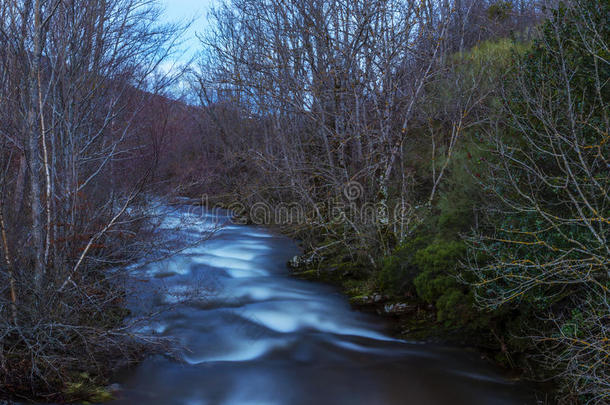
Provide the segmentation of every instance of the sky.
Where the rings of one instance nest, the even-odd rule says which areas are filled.
[[[184,43],[182,46],[184,53],[183,59],[187,59],[196,53],[200,46],[195,34],[204,30],[206,26],[206,15],[215,0],[160,0],[165,9],[164,18],[166,22],[186,22],[195,19],[188,31],[185,34]]]

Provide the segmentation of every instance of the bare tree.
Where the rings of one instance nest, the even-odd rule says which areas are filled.
[[[251,201],[262,198],[261,191],[277,189],[276,201],[281,202],[280,195],[292,194],[292,199],[308,207],[316,226],[351,248],[373,243],[390,226],[389,210],[401,199],[389,191],[391,177],[397,173],[396,164],[402,162],[403,144],[413,123],[418,121],[415,108],[438,69],[450,12],[440,15],[440,9],[427,2],[411,1],[350,2],[340,1],[269,1],[240,0],[227,2],[213,12],[214,28],[203,40],[209,57],[200,67],[197,82],[202,101],[208,105],[221,102],[229,103],[263,124],[260,133],[254,137],[236,140],[244,154],[271,183],[264,190],[254,191],[247,197]],[[331,213],[320,206],[329,203],[361,207],[347,222],[349,233],[334,227]],[[378,206],[379,221],[362,221],[358,218],[366,206]],[[346,187],[357,182],[363,186],[354,195],[345,196]]]
[[[116,274],[107,269],[138,257],[144,252],[150,212],[146,192],[155,167],[157,150],[148,146],[147,134],[136,124],[146,103],[168,83],[168,78],[157,74],[159,65],[169,54],[181,27],[158,24],[160,9],[154,0],[10,0],[0,3],[0,106],[1,174],[0,231],[2,276],[8,280],[9,292],[0,297],[2,349],[0,356],[0,377],[3,394],[23,388],[23,381],[29,381],[31,392],[20,394],[32,397],[46,393],[55,394],[68,374],[76,370],[104,372],[115,359],[110,353],[119,352],[132,356],[143,341],[131,337],[120,316],[124,291]],[[124,175],[129,166],[130,177]]]

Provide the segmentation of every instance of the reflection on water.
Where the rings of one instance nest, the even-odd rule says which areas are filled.
[[[455,349],[396,340],[385,334],[380,319],[351,310],[345,297],[329,286],[294,279],[289,276],[284,263],[299,251],[292,241],[257,228],[231,225],[219,230],[214,238],[163,261],[132,270],[134,282],[131,306],[136,311],[167,310],[144,328],[154,333],[175,338],[180,344],[178,356],[182,361],[161,356],[153,357],[120,377],[124,390],[116,404],[451,404],[531,404],[521,388],[505,380],[474,355]],[[168,214],[164,227],[170,237],[198,238],[213,228],[212,222],[228,218],[214,218],[209,215],[197,221],[184,210]]]

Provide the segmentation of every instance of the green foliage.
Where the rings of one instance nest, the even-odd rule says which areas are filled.
[[[446,290],[436,301],[437,315],[438,320],[442,322],[447,326],[467,326],[474,329],[478,324],[472,322],[479,317],[474,306],[474,302],[473,295],[462,288],[454,288]]]
[[[398,295],[413,290],[413,279],[419,274],[420,270],[414,262],[414,257],[418,250],[427,246],[431,239],[429,236],[416,236],[406,241],[397,247],[391,255],[384,258],[381,269],[378,275],[378,283],[382,291],[394,295]]]
[[[449,328],[465,326],[475,328],[487,322],[487,317],[477,313],[471,288],[457,280],[460,275],[460,262],[464,257],[467,249],[465,243],[460,240],[460,234],[469,231],[474,224],[475,208],[483,197],[477,180],[471,173],[482,169],[484,154],[474,142],[463,142],[455,152],[435,203],[415,235],[404,241],[384,260],[378,275],[378,286],[384,294],[399,295],[406,293],[414,294],[426,303],[434,305],[437,311],[437,320]]]
[[[525,54],[532,45],[528,43],[518,42],[505,37],[497,40],[483,42],[464,53],[455,55],[455,60],[467,63],[469,61],[471,69],[487,68],[492,67],[497,73],[502,69],[510,68],[519,56]]]
[[[455,54],[452,58],[454,75],[466,78],[472,78],[477,84],[477,91],[482,94],[496,88],[498,84],[498,80],[502,80],[522,56],[527,53],[531,46],[531,43],[515,41],[507,38],[503,38],[492,41],[485,41],[467,51]],[[454,87],[447,83],[443,83],[443,87],[450,89]]]
[[[493,156],[486,164],[486,187],[496,195],[485,203],[489,212],[499,213],[484,218],[483,235],[476,235],[471,239],[472,257],[487,257],[472,268],[476,283],[477,301],[492,309],[511,309],[520,313],[518,320],[503,323],[503,335],[537,336],[521,340],[530,344],[537,343],[536,349],[544,351],[544,366],[553,372],[562,374],[562,387],[573,394],[578,392],[583,402],[595,403],[608,397],[610,371],[607,363],[598,360],[607,355],[607,322],[610,318],[607,296],[610,227],[608,203],[610,142],[608,136],[608,114],[610,103],[610,70],[608,46],[610,39],[610,1],[583,0],[560,5],[541,27],[540,36],[525,53],[519,55],[515,69],[505,78],[508,82],[497,125],[489,130]]]
[[[457,280],[459,261],[463,258],[466,251],[466,245],[458,240],[445,240],[440,237],[441,233],[437,227],[428,226],[421,234],[405,241],[389,256],[384,258],[382,267],[377,277],[378,286],[384,294],[397,295],[408,293],[414,294],[425,302],[436,306],[437,314],[437,320],[449,328],[462,327],[476,328],[482,324],[477,321],[477,313],[474,306],[473,295],[469,288]],[[456,236],[455,232],[448,236]]]
[[[437,241],[416,253],[414,262],[422,272],[413,280],[418,296],[427,302],[436,306],[438,320],[444,322],[446,326],[460,327],[467,325],[474,316],[473,299],[466,286],[460,283],[456,277],[459,264],[465,253],[466,247],[462,241]]]
[[[419,297],[420,297],[425,301],[431,304],[436,304],[440,297],[449,292],[457,288],[457,282],[453,276],[441,274],[435,274],[431,272],[422,272],[415,278],[414,283]]]
[[[607,254],[605,243],[600,243],[600,235],[608,235],[606,201],[609,180],[607,164],[602,161],[610,153],[607,129],[610,64],[599,62],[608,59],[607,42],[610,37],[610,1],[583,0],[571,8],[560,6],[542,27],[541,36],[519,60],[519,65],[510,79],[519,85],[513,87],[505,104],[505,129],[499,130],[498,139],[502,145],[498,150],[496,160],[488,165],[490,171],[496,170],[492,188],[504,201],[508,201],[512,212],[489,220],[491,226],[496,229],[494,240],[486,243],[488,253],[504,263],[516,263],[490,269],[490,277],[505,276],[503,280],[485,285],[497,296],[510,298],[510,294],[501,295],[503,291],[510,291],[510,279],[518,280],[511,275],[519,272],[523,261],[543,264],[553,262],[560,252],[565,260],[585,261],[593,255],[599,258]],[[556,301],[547,298],[556,295],[553,287],[523,290],[518,299],[550,304]],[[552,280],[557,276],[548,274],[549,266],[531,266],[529,277]],[[528,184],[532,178],[532,164],[519,162],[535,162],[534,174],[542,177],[535,188]],[[591,231],[584,218],[597,218],[596,236]],[[510,160],[502,155],[507,149],[512,151]],[[567,136],[546,136],[555,133]]]
[[[536,42],[534,48],[526,55],[526,70],[530,75],[532,87],[541,85],[544,81],[551,80],[549,88],[554,90],[558,93],[564,93],[569,90],[563,82],[562,72],[566,63],[565,70],[572,73],[570,79],[573,92],[571,96],[576,98],[576,106],[583,109],[587,104],[590,108],[596,101],[598,84],[602,86],[601,95],[607,103],[609,97],[608,90],[610,83],[602,79],[610,77],[610,67],[608,63],[610,56],[607,46],[610,35],[610,0],[581,0],[572,8],[567,8],[563,5],[553,11],[553,17],[543,27],[542,38]],[[601,84],[596,82],[597,78],[602,78]]]
[[[449,274],[453,273],[458,264],[459,259],[462,258],[466,250],[465,244],[460,241],[451,241],[447,242],[441,241],[436,242],[417,252],[415,256],[415,263],[423,273],[428,273],[437,274],[442,273]]]
[[[478,172],[481,158],[476,147],[467,142],[461,150],[457,151],[449,168],[449,173],[442,186],[437,205],[439,211],[438,220],[439,235],[445,238],[455,239],[459,238],[459,233],[469,231],[474,221],[474,209],[481,198],[481,192],[475,179],[470,171]]]

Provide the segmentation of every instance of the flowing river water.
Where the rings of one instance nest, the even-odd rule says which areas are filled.
[[[179,345],[175,356],[154,356],[118,377],[122,390],[115,404],[182,404],[187,405],[220,404],[410,404],[417,405],[529,404],[534,403],[519,384],[508,381],[475,354],[461,349],[392,339],[385,331],[383,320],[378,317],[352,310],[345,296],[330,286],[291,278],[285,263],[299,251],[292,240],[258,227],[228,224],[215,232],[213,237],[162,261],[132,269],[133,289],[130,305],[134,311],[160,311],[160,315],[144,326],[159,335],[174,338]],[[195,213],[186,206],[166,213],[165,233],[188,240],[205,237],[216,222],[228,222],[229,216]]]

